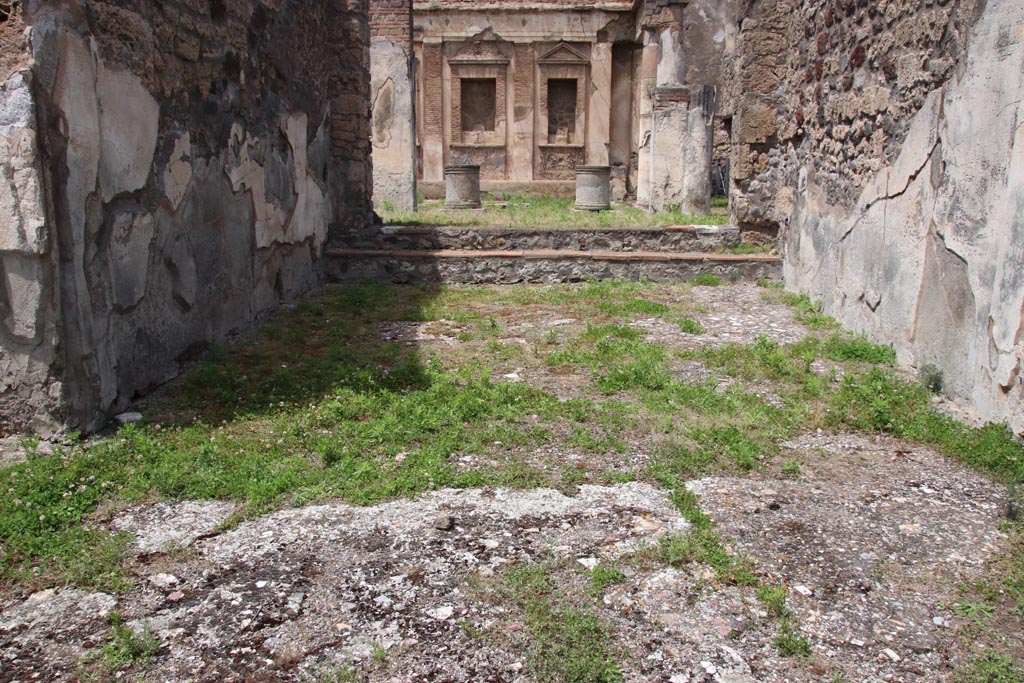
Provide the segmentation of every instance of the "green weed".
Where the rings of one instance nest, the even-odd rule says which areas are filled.
[[[767,611],[776,618],[784,618],[789,615],[789,611],[786,605],[787,589],[783,586],[760,585],[757,589],[757,597],[764,605]]]
[[[699,335],[704,333],[704,328],[698,321],[688,318],[684,318],[677,323],[681,332],[688,334]]]
[[[782,464],[781,471],[782,476],[789,479],[798,479],[801,474],[801,464],[799,460],[793,459],[789,459]]]
[[[549,565],[521,565],[511,569],[506,575],[506,584],[510,590],[512,599],[524,610],[529,641],[527,654],[530,673],[540,683],[619,683],[622,679],[621,668],[612,654],[614,642],[605,624],[594,614],[587,609],[561,604],[555,595]]]
[[[640,227],[661,225],[728,224],[728,215],[717,213],[702,215],[685,214],[676,209],[654,214],[637,207],[615,204],[609,211],[593,212],[572,212],[573,200],[510,194],[503,202],[484,200],[482,211],[470,212],[444,209],[443,204],[433,202],[421,204],[418,211],[405,211],[385,208],[381,215],[387,225],[479,226],[567,228],[594,227]]]
[[[723,284],[723,280],[719,277],[714,275],[699,275],[689,279],[689,284],[695,286],[710,286],[708,287],[720,286]]]
[[[966,669],[958,672],[955,679],[957,683],[1024,683],[1024,668],[1012,658],[1006,655],[995,653],[989,653],[973,658]]]
[[[772,640],[772,644],[783,657],[805,657],[811,655],[811,647],[808,641],[787,623],[783,621],[782,628],[782,633]]]
[[[920,371],[920,380],[922,385],[935,395],[941,395],[944,389],[944,373],[937,367],[930,364],[925,364]]]
[[[954,613],[963,618],[979,623],[987,622],[992,617],[995,608],[992,604],[985,602],[970,602],[961,600],[954,603],[953,608]]]
[[[613,564],[607,564],[601,563],[594,566],[591,572],[591,593],[599,597],[610,586],[620,583],[626,579],[625,575]]]
[[[159,651],[159,643],[146,628],[142,633],[137,633],[123,623],[122,617],[117,613],[111,613],[110,618],[112,629],[111,640],[102,647],[102,662],[111,669],[122,669],[147,660]]]
[[[778,301],[793,308],[798,322],[813,330],[818,330],[834,328],[838,328],[838,323],[832,318],[822,313],[821,305],[811,301],[807,295],[779,291],[773,295]]]

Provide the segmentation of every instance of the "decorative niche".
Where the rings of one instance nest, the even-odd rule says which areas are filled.
[[[584,47],[563,42],[551,47],[541,54],[537,62],[539,77],[537,81],[539,109],[538,114],[538,152],[534,176],[550,180],[569,180],[574,178],[576,166],[585,163],[586,127],[590,71],[590,61]]]
[[[452,145],[505,146],[507,125],[507,95],[508,71],[511,60],[506,45],[493,40],[485,40],[453,46],[448,58],[451,77],[450,129]]]

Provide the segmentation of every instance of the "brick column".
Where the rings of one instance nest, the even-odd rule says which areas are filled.
[[[330,181],[334,220],[330,230],[332,239],[341,236],[349,229],[364,225],[371,218],[372,168],[369,135],[369,27],[366,19],[368,10],[367,0],[331,0],[326,6],[327,33],[335,39],[333,50],[351,60],[331,63],[329,88],[331,119],[331,158]]]
[[[424,180],[438,182],[444,180],[444,99],[443,95],[444,69],[443,50],[440,43],[428,43],[423,45],[423,81],[431,87],[424,87],[424,125],[425,135],[420,144],[423,150]]]

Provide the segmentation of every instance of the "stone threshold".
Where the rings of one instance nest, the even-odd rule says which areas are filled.
[[[599,261],[683,262],[730,263],[760,263],[773,264],[782,262],[781,257],[767,254],[726,254],[695,252],[676,253],[668,252],[633,252],[554,250],[382,250],[366,249],[329,249],[324,253],[331,258],[385,258],[408,259],[483,259],[490,258],[540,260],[558,260],[581,259]]]

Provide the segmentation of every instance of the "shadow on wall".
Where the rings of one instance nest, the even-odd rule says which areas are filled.
[[[197,10],[189,0],[168,0],[126,8],[110,3],[46,3],[23,11],[35,61],[0,87],[0,148],[19,152],[0,155],[0,169],[20,177],[14,224],[0,226],[0,249],[15,340],[0,349],[0,419],[7,429],[52,432],[64,426],[92,432],[139,395],[177,375],[183,361],[322,282],[322,253],[330,231],[368,221],[372,188],[369,140],[369,46],[365,3],[289,0],[276,13],[244,4],[242,21],[229,21],[221,10]],[[178,38],[167,46],[154,37],[168,32]],[[0,206],[11,200],[7,186],[0,187]],[[12,266],[29,264],[13,284]]]

